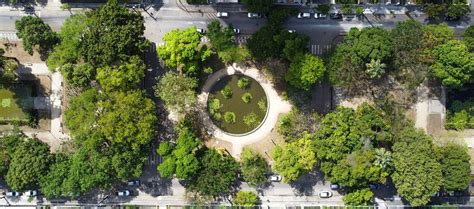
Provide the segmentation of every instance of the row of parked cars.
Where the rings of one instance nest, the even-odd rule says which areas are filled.
[[[309,18],[314,17],[316,19],[326,19],[328,16],[328,15],[321,13],[314,13],[314,14],[307,12],[300,12],[297,17],[299,19]],[[332,20],[333,19],[342,19],[342,17],[343,17],[341,13],[330,13],[329,16]]]
[[[34,197],[38,195],[38,192],[35,190],[31,190],[27,191],[23,193],[18,192],[14,191],[10,191],[4,192],[3,193],[4,196],[10,198],[19,197],[23,195],[26,195],[28,197]]]

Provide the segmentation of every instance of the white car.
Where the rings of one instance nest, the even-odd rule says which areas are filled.
[[[205,29],[201,28],[198,28],[196,29],[198,33],[203,34],[205,34]]]
[[[234,28],[233,31],[235,34],[240,34],[240,29],[236,28]]]
[[[138,180],[129,180],[127,183],[128,186],[140,186],[140,181]]]
[[[35,190],[28,190],[30,191],[26,191],[24,194],[29,197],[33,197],[37,196],[37,191]]]
[[[302,18],[310,18],[311,16],[311,14],[306,12],[304,13],[299,13],[297,17],[297,18],[301,19]]]
[[[217,12],[217,17],[222,18],[228,17],[229,16],[228,12]]]
[[[263,16],[259,13],[250,13],[249,11],[248,16],[248,18],[260,18]]]
[[[327,15],[320,13],[315,13],[314,16],[315,19],[323,19],[327,18]]]
[[[117,196],[121,197],[125,197],[130,196],[131,193],[130,190],[120,190],[117,192]]]
[[[282,179],[283,178],[279,175],[271,175],[269,178],[270,181],[273,182],[280,182]]]
[[[330,191],[322,191],[319,193],[319,197],[322,198],[328,198],[332,197],[332,192]]]
[[[287,31],[290,33],[296,33],[296,31],[297,30],[291,29]]]
[[[13,191],[8,191],[3,194],[7,197],[17,197],[21,195],[21,193]]]

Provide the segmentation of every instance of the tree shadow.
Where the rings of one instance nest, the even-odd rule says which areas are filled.
[[[305,175],[304,175],[297,180],[290,183],[290,185],[293,189],[295,195],[300,196],[310,196],[314,195],[314,191],[315,192],[313,188],[316,184],[320,183],[324,185],[325,183],[324,178],[324,174],[316,169],[313,170],[313,171]]]

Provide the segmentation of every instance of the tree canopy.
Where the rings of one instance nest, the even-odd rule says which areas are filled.
[[[19,20],[15,21],[15,27],[17,31],[17,36],[22,39],[23,47],[31,56],[35,47],[38,47],[38,51],[42,57],[42,58],[46,58],[48,54],[58,42],[58,38],[57,34],[52,31],[49,25],[45,24],[41,18],[33,16],[24,16]]]
[[[155,95],[161,98],[167,108],[172,111],[183,112],[193,106],[196,101],[196,95],[195,88],[197,88],[197,79],[193,77],[189,77],[170,72],[168,72],[160,78],[159,82],[156,87]]]
[[[474,25],[471,25],[464,31],[462,35],[464,39],[464,41],[467,47],[469,48],[470,52],[474,52]]]
[[[107,66],[97,69],[97,80],[105,91],[124,91],[132,89],[136,89],[142,81],[142,79],[145,75],[145,66],[142,62],[139,57],[134,56],[130,58],[130,60],[118,66]]]
[[[198,33],[195,27],[192,27],[181,30],[179,29],[175,29],[169,32],[164,35],[163,40],[165,44],[157,48],[157,52],[160,58],[164,60],[165,64],[170,68],[177,68],[182,74],[195,75],[201,67],[200,63],[204,61],[211,55],[212,51],[204,45],[201,45],[201,34]]]
[[[435,47],[432,52],[434,56],[435,61],[430,67],[431,73],[436,77],[440,79],[443,85],[451,87],[460,87],[464,84],[469,82],[473,79],[474,71],[474,53],[469,52],[467,46],[463,42],[456,40],[451,40],[444,44]]]
[[[351,192],[347,194],[343,197],[344,204],[347,206],[368,206],[372,205],[373,193],[370,189],[366,188],[364,189],[358,190]]]
[[[290,65],[289,70],[285,77],[289,84],[293,86],[307,91],[318,81],[322,80],[324,76],[325,71],[325,67],[322,59],[319,58],[311,54],[308,53],[303,55],[299,58],[293,61]]]
[[[294,142],[289,143],[282,146],[277,145],[273,151],[272,155],[274,162],[272,168],[283,177],[283,182],[289,182],[297,180],[298,178],[312,170],[316,164],[317,161],[316,156],[312,148],[312,143],[310,139],[306,136],[301,139]]]
[[[242,150],[241,159],[241,169],[244,180],[251,186],[257,186],[261,185],[267,181],[267,179],[266,174],[268,170],[268,166],[267,163],[263,157],[257,153],[247,148],[246,148]]]
[[[431,138],[421,131],[408,126],[402,131],[398,137],[398,141],[395,142],[392,148],[393,152],[394,172],[392,175],[392,179],[399,194],[407,200],[413,206],[417,206],[426,205],[434,193],[438,192],[443,182],[443,178],[440,164],[437,160],[432,143]]]
[[[446,191],[464,191],[469,185],[471,179],[470,176],[471,169],[470,168],[470,157],[466,147],[462,145],[456,144],[451,142],[446,145],[442,147],[437,147],[437,152],[439,161],[441,164],[441,168],[444,180],[443,182],[443,186]]]
[[[239,190],[233,199],[233,203],[238,206],[251,207],[253,207],[257,205],[259,200],[258,196],[253,192],[249,191],[250,192],[240,191]]]

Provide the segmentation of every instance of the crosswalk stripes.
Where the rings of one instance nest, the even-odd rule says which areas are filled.
[[[20,40],[16,34],[16,32],[1,32],[0,30],[0,40],[17,41],[19,41]]]
[[[161,158],[156,152],[152,152],[152,155],[149,156],[147,161],[147,165],[151,166],[155,166],[161,163],[162,159]]]
[[[214,13],[205,13],[205,15],[209,20],[213,20],[218,19],[218,18],[216,14],[217,13],[212,12]]]
[[[239,35],[235,37],[235,42],[238,44],[244,44],[248,41],[246,40],[251,36],[249,35]]]
[[[332,45],[321,45],[317,44],[315,45],[311,45],[310,49],[312,54],[319,55],[321,55],[328,51],[332,48]]]

